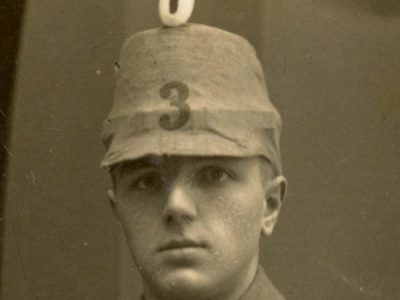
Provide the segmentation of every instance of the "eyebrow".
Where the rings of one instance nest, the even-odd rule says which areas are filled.
[[[146,156],[146,157],[139,159],[130,161],[126,161],[122,162],[111,169],[111,171],[114,175],[118,173],[120,173],[124,174],[130,171],[131,170],[138,170],[148,168],[160,167],[162,163],[163,158],[154,156]]]
[[[203,165],[204,164],[220,164],[235,163],[240,161],[236,160],[236,157],[229,157],[223,156],[219,157],[217,156],[213,156],[211,157],[198,157],[198,159],[196,159],[195,164]]]
[[[163,156],[150,155],[139,159],[130,161],[126,161],[122,162],[111,169],[111,173],[115,174],[119,173],[124,174],[132,170],[138,170],[148,168],[159,168],[163,166],[167,161],[168,163],[169,158],[163,155]],[[194,165],[200,166],[210,164],[223,165],[229,162],[236,161],[235,158],[237,157],[215,156],[200,156],[191,158],[195,158]]]

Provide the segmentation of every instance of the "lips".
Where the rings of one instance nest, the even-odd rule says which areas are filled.
[[[161,252],[171,250],[181,249],[192,248],[204,248],[206,247],[205,243],[191,240],[186,239],[184,240],[174,240],[167,243],[162,246],[158,249]]]

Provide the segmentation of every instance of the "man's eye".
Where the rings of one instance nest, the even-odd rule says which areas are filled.
[[[219,184],[224,182],[230,178],[230,176],[224,169],[217,167],[208,167],[206,168],[200,172],[200,179],[201,183],[206,184]]]
[[[158,188],[160,187],[162,182],[161,178],[158,174],[152,173],[153,174],[148,174],[144,175],[137,179],[134,183],[134,187],[140,189],[144,190],[147,189],[153,189]]]

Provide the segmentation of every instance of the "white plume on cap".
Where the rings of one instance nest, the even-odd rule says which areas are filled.
[[[159,11],[162,22],[167,26],[171,27],[175,27],[180,26],[186,23],[190,18],[194,8],[195,0],[177,0],[177,9],[175,13],[171,13],[171,0],[160,0],[159,5]]]

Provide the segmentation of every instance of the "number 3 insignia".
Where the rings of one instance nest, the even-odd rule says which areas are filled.
[[[166,130],[175,130],[180,128],[184,126],[189,121],[191,112],[190,107],[186,101],[189,97],[189,88],[183,83],[178,81],[174,81],[164,85],[160,90],[160,96],[164,99],[170,101],[170,105],[179,108],[179,115],[176,120],[172,120],[171,116],[167,114],[163,114],[159,121],[160,126]],[[175,89],[177,96],[171,93]]]

